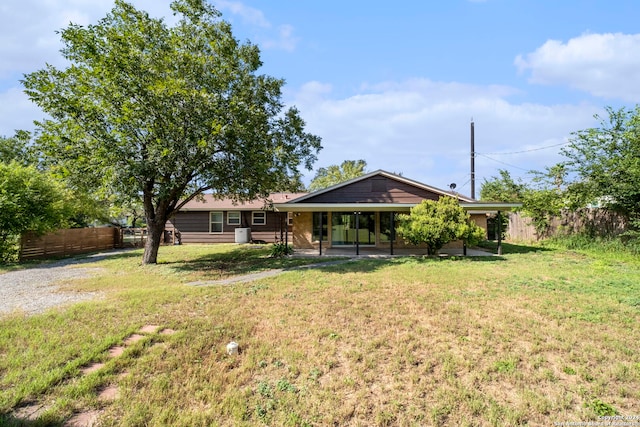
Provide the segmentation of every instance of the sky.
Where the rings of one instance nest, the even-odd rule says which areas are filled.
[[[474,122],[476,198],[484,181],[498,175],[499,168],[508,170],[512,176],[529,182],[532,170],[543,170],[562,160],[561,148],[569,143],[573,132],[600,125],[594,114],[606,118],[605,107],[634,108],[640,99],[640,2],[633,0],[419,0],[381,1],[209,0],[231,24],[236,38],[259,45],[263,66],[258,72],[284,79],[283,102],[299,109],[308,131],[321,137],[323,147],[312,171],[305,171],[304,181],[307,185],[317,169],[349,160],[365,159],[368,171],[381,169],[446,190],[455,182],[457,192],[470,196],[470,127]],[[2,0],[0,7],[0,136],[12,136],[17,129],[34,130],[33,122],[45,116],[27,97],[20,82],[25,74],[44,68],[47,63],[60,67],[66,66],[59,52],[61,46],[58,31],[71,23],[85,25],[97,22],[113,7],[113,0]],[[130,0],[133,5],[155,17],[166,17],[167,25],[175,22],[167,0]]]

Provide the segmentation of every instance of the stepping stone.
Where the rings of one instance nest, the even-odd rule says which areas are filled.
[[[108,352],[109,353],[109,357],[114,358],[119,356],[122,355],[125,349],[124,346],[113,346],[115,347],[111,347]]]
[[[164,328],[166,329],[162,329],[160,332],[161,335],[173,335],[176,331],[172,329],[168,328]]]
[[[75,415],[66,422],[64,423],[64,427],[92,427],[97,425],[98,418],[100,414],[100,411],[94,410],[95,411],[90,411],[79,413]]]
[[[34,403],[18,408],[14,411],[12,415],[14,418],[26,421],[34,421],[48,408],[44,405],[37,403]]]
[[[81,369],[81,374],[85,375],[89,374],[98,370],[105,366],[105,364],[103,363],[95,362],[97,363],[92,363],[92,364]]]
[[[133,334],[127,338],[124,342],[125,346],[128,346],[133,344],[143,339],[144,337],[143,335],[137,334]]]
[[[157,325],[144,325],[139,331],[141,333],[146,333],[144,334],[152,333],[156,333],[159,328],[159,326]]]
[[[101,390],[99,394],[98,395],[98,399],[102,401],[112,401],[116,399],[118,397],[119,393],[118,387],[114,385],[110,385]]]

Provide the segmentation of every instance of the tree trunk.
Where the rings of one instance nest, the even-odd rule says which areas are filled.
[[[165,222],[154,222],[152,221],[147,223],[147,240],[145,246],[143,258],[143,264],[156,264],[157,262],[158,251],[164,235],[165,227]]]

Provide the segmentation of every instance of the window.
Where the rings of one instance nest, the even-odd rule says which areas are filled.
[[[241,221],[240,212],[227,212],[227,224],[230,225],[240,225]]]
[[[256,212],[252,212],[252,225],[266,225],[266,212],[262,211],[254,211]]]
[[[222,233],[223,231],[223,212],[210,212],[210,232],[213,233]]]
[[[312,237],[312,241],[319,241],[321,234],[322,236],[322,241],[328,241],[328,225],[327,212],[314,212],[313,214]]]
[[[393,230],[395,235],[395,229],[397,226],[397,221],[395,213],[391,212],[380,212],[380,242],[388,242],[391,240],[392,230],[392,220],[394,225]],[[398,239],[394,234],[394,242]]]
[[[287,224],[289,225],[293,225],[293,212],[288,212],[287,215]]]

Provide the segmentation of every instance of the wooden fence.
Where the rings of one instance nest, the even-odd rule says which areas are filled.
[[[102,227],[100,228],[64,229],[41,236],[37,236],[32,233],[25,233],[22,237],[20,251],[20,259],[23,260],[54,257],[60,257],[103,250],[111,249],[122,246],[121,229],[110,227]]]
[[[558,235],[564,235],[581,233],[585,233],[591,236],[598,236],[603,237],[619,235],[628,229],[628,225],[623,217],[613,212],[604,209],[590,208],[586,208],[575,211],[563,211],[560,216],[556,217],[551,220],[550,227],[544,235],[538,235],[533,225],[531,225],[531,219],[523,215],[519,212],[509,213],[509,222],[507,232],[507,239],[515,241],[532,241]]]

